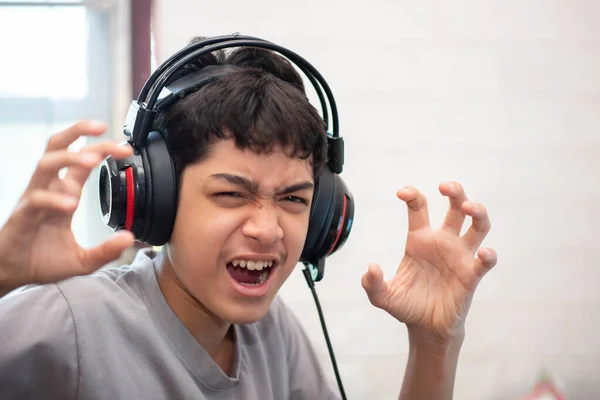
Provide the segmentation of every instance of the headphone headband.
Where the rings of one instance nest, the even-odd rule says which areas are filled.
[[[160,93],[161,87],[160,81],[156,86],[155,82],[167,73],[168,77],[164,81],[168,81],[169,77],[179,69],[175,64],[179,64],[180,60],[184,65],[192,60],[201,56],[207,53],[226,48],[241,46],[259,47],[269,49],[277,52],[286,57],[302,71],[310,81],[316,91],[320,101],[323,113],[322,117],[328,127],[328,113],[325,98],[321,90],[321,85],[327,93],[327,99],[332,110],[334,127],[332,133],[334,137],[339,137],[339,132],[337,110],[333,96],[330,89],[325,80],[321,75],[307,60],[295,53],[283,47],[266,40],[251,36],[235,35],[226,35],[212,38],[208,38],[188,46],[176,53],[164,62],[151,76],[147,81],[138,98],[138,101],[141,105],[146,99],[150,91],[157,86]],[[220,47],[222,46],[215,47],[213,45],[225,42],[243,42]],[[153,104],[151,99],[147,105],[147,109],[153,109]],[[209,46],[213,46],[212,48],[206,51],[197,51]],[[154,97],[151,92],[150,97]]]
[[[137,100],[133,102],[128,113],[124,131],[125,135],[130,136],[132,144],[136,147],[143,146],[152,127],[156,111],[155,107],[160,94],[168,81],[172,76],[191,61],[209,53],[223,49],[243,46],[267,49],[283,55],[301,70],[309,80],[317,93],[322,107],[322,116],[327,132],[329,128],[327,107],[321,87],[325,92],[332,116],[332,131],[328,136],[328,143],[330,156],[328,163],[334,173],[341,173],[343,166],[343,140],[339,135],[339,122],[337,108],[333,94],[329,86],[319,71],[300,55],[288,49],[265,40],[249,36],[229,35],[204,40],[186,47],[175,54],[162,64],[160,68],[155,71],[147,81],[140,93]],[[145,104],[146,97],[148,100]]]
[[[275,51],[284,56],[300,69],[309,80],[317,93],[320,100],[323,114],[322,117],[328,131],[328,116],[327,105],[321,89],[325,90],[329,104],[332,110],[333,126],[332,133],[334,137],[339,137],[339,132],[337,112],[333,95],[325,80],[317,70],[306,60],[297,54],[283,47],[270,42],[259,39],[240,39],[236,38],[232,40],[224,39],[217,43],[208,45],[203,42],[191,45],[191,52],[187,52],[179,58],[174,60],[172,65],[166,68],[162,74],[156,78],[156,82],[150,90],[147,108],[152,109],[160,90],[171,77],[189,62],[206,54],[223,49],[241,46],[263,48]]]
[[[149,91],[158,77],[164,73],[164,71],[180,58],[200,48],[216,43],[220,42],[226,39],[229,40],[234,40],[237,38],[242,39],[267,41],[266,40],[251,36],[237,35],[225,35],[223,36],[219,36],[207,38],[197,43],[191,44],[180,50],[171,56],[165,61],[153,72],[140,92],[137,99],[139,103],[144,102],[147,97]]]

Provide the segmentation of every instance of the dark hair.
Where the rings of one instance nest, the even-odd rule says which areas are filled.
[[[305,93],[302,79],[288,60],[273,52],[263,49],[242,47],[235,49],[228,54],[221,52],[210,54],[187,65],[173,80],[208,65],[227,64],[243,67],[203,86],[198,90],[188,95],[157,116],[154,127],[165,134],[166,142],[175,164],[176,171],[179,177],[185,167],[208,156],[210,145],[221,139],[233,139],[239,149],[249,149],[259,154],[269,153],[278,144],[288,156],[311,160],[315,178],[326,161],[327,145],[324,122],[318,112],[310,103]],[[196,37],[190,44],[201,39]]]

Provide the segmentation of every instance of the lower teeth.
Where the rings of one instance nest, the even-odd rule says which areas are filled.
[[[269,273],[269,271],[268,270],[264,270],[259,276],[258,282],[253,284],[251,283],[245,283],[239,282],[243,285],[250,286],[258,286],[262,284],[267,280]]]

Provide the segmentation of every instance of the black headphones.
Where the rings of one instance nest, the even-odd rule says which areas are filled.
[[[259,38],[239,35],[228,35],[206,39],[182,49],[159,66],[146,82],[137,99],[131,103],[124,126],[124,134],[129,138],[123,145],[132,145],[135,154],[125,160],[117,160],[109,157],[100,165],[99,182],[100,208],[104,222],[114,230],[125,229],[131,231],[138,240],[154,246],[164,245],[170,238],[175,220],[178,199],[176,174],[173,162],[162,133],[153,129],[153,122],[156,115],[178,100],[208,83],[240,68],[232,65],[210,65],[167,84],[172,77],[191,61],[214,51],[236,47],[253,47],[267,49],[281,54],[299,68],[310,81],[320,100],[323,118],[327,132],[328,158],[327,164],[316,179],[308,231],[300,261],[310,266],[313,280],[318,281],[323,278],[325,258],[342,247],[350,233],[354,216],[354,201],[351,193],[339,175],[343,168],[343,139],[339,136],[338,115],[333,95],[325,80],[315,68],[300,56],[285,48]],[[331,110],[333,128],[330,134],[326,98]]]

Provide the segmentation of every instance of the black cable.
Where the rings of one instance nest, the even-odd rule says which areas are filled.
[[[325,321],[315,288],[313,280],[308,267],[306,263],[302,271],[313,296],[317,309],[319,317],[329,352],[338,385],[342,399],[346,400],[346,396],[338,369],[334,353],[329,337],[327,330]]]

